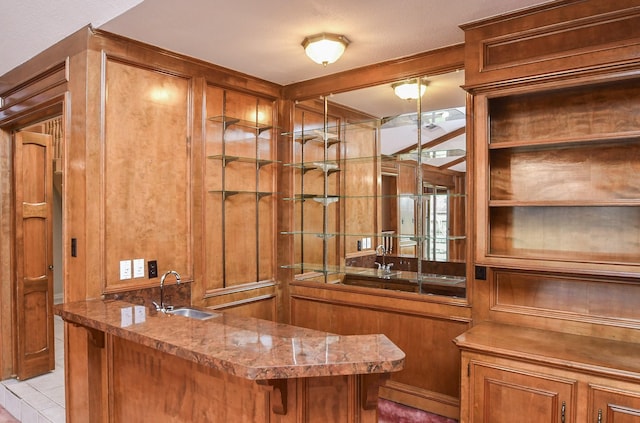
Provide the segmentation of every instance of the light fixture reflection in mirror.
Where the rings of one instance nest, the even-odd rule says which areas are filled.
[[[333,34],[329,33],[322,33],[307,37],[303,40],[302,45],[308,57],[317,63],[325,66],[338,60],[342,55],[350,42],[344,35]]]
[[[426,90],[427,85],[428,85],[426,81],[420,81],[416,79],[408,81],[404,81],[392,84],[392,87],[396,95],[400,98],[404,100],[415,100],[423,96]]]

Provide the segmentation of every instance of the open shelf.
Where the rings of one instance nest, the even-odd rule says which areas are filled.
[[[259,133],[261,133],[268,130],[273,129],[273,126],[269,124],[264,124],[257,122],[245,120],[228,116],[214,116],[207,119],[210,121],[223,124],[224,130],[226,130],[234,125],[239,127],[246,128],[257,131]]]
[[[621,81],[490,98],[486,98],[489,114],[489,137],[486,143],[487,150],[480,155],[486,157],[487,172],[481,172],[487,179],[478,183],[488,187],[488,193],[480,192],[481,209],[479,225],[486,225],[486,240],[481,236],[480,252],[493,263],[513,265],[513,260],[521,260],[523,268],[534,262],[536,268],[544,267],[544,261],[571,262],[578,268],[587,263],[591,266],[602,264],[602,271],[611,272],[610,265],[640,265],[640,177],[640,145],[640,78]]]

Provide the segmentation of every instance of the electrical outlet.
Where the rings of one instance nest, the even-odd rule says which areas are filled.
[[[157,261],[155,260],[151,260],[147,262],[148,272],[148,277],[149,279],[158,277],[158,272]]]

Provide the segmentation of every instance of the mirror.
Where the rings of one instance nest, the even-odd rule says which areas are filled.
[[[465,297],[466,207],[466,155],[465,112],[464,71],[459,71],[418,79],[427,90],[419,100],[402,100],[394,94],[393,83],[326,96],[324,103],[315,99],[296,105],[295,128],[301,141],[317,136],[316,149],[305,141],[296,144],[294,159],[304,170],[295,175],[295,189],[300,197],[325,195],[317,208],[301,202],[296,207],[297,225],[296,252],[300,263],[306,263],[304,271],[323,271],[325,282],[337,282],[430,294]],[[315,176],[308,170],[312,167],[321,168]],[[320,269],[311,263],[323,263]]]

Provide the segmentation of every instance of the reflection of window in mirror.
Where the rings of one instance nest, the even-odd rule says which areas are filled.
[[[423,225],[425,237],[423,245],[423,259],[434,261],[449,261],[449,245],[448,241],[449,229],[449,208],[448,204],[449,190],[445,187],[432,185],[428,183],[423,183],[424,203],[423,212],[424,221]]]

